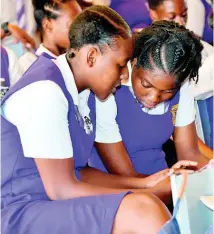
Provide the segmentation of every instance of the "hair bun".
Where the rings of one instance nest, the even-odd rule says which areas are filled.
[[[32,3],[36,11],[37,10],[43,10],[45,5],[50,4],[54,3],[53,2],[53,0],[32,0]]]

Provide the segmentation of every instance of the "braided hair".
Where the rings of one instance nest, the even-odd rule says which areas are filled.
[[[115,38],[120,37],[126,39],[131,37],[131,31],[128,25],[121,16],[109,7],[97,5],[98,6],[92,6],[83,11],[79,16],[75,19],[70,28],[69,36],[70,42],[70,48],[77,50],[86,45],[97,45],[100,49],[102,53],[105,44],[109,45],[111,47],[117,47],[117,44]],[[70,54],[69,57],[73,57]]]
[[[197,84],[198,78],[198,71],[201,64],[201,52],[203,47],[200,41],[194,34],[184,27],[174,22],[162,20],[164,21],[155,21],[150,27],[146,28],[139,33],[136,38],[135,44],[134,57],[138,60],[136,65],[138,68],[143,67],[143,69],[154,70],[152,69],[156,68],[160,69],[166,73],[174,76],[176,80],[176,85],[180,86],[186,78],[193,79]]]
[[[34,8],[34,17],[38,27],[41,32],[43,31],[42,25],[43,19],[47,18],[48,19],[56,19],[58,18],[60,14],[59,11],[61,8],[61,4],[68,2],[72,0],[34,0],[32,1]]]

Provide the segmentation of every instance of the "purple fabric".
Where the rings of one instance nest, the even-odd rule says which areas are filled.
[[[150,18],[149,12],[146,5],[147,1],[145,0],[112,0],[110,7],[120,14],[126,21],[128,23],[132,30],[138,28],[145,27],[149,26],[152,22]]]
[[[168,110],[165,114],[161,115],[150,115],[142,111],[140,104],[136,100],[133,96],[128,87],[123,86],[115,93],[115,98],[117,105],[117,121],[123,141],[128,152],[131,160],[135,169],[139,173],[146,174],[150,175],[166,168],[167,168],[167,164],[165,160],[165,155],[162,149],[162,145],[169,139],[173,132],[174,128],[172,121],[172,117],[171,110],[174,105],[178,104],[179,100],[180,92],[179,92],[171,99]],[[93,149],[93,153],[90,159],[90,164],[94,167],[106,171],[101,161],[97,155],[96,151],[97,150]],[[117,156],[115,155],[115,161]]]
[[[33,158],[26,158],[24,155],[18,129],[3,117],[1,117],[2,122],[1,133],[2,146],[1,157],[1,168],[2,172],[1,183],[2,234],[45,234],[49,233],[54,234],[72,234],[70,233],[81,234],[89,233],[98,234],[110,234],[116,212],[121,201],[127,193],[123,193],[114,195],[90,197],[72,199],[64,201],[50,201],[47,196],[45,191],[38,171]],[[76,119],[73,100],[66,87],[63,78],[59,69],[50,59],[40,56],[24,75],[8,92],[2,101],[2,105],[14,93],[32,83],[43,80],[50,80],[56,83],[62,90],[68,102],[69,108],[68,118],[69,128],[73,146],[75,165],[77,169],[77,175],[79,178],[79,169],[86,166],[92,149],[95,136],[95,98],[91,92],[89,99],[90,116],[94,127],[94,133],[87,135]]]
[[[0,70],[1,74],[1,78],[4,78],[5,80],[5,85],[8,87],[10,87],[10,83],[9,70],[8,71],[9,67],[9,61],[7,51],[6,52],[5,48],[1,47],[1,68]]]
[[[202,0],[203,5],[204,3],[205,11],[205,21],[204,30],[202,38],[203,40],[213,45],[213,29],[209,26],[208,19],[208,18],[212,11],[212,9],[211,5],[208,4],[206,0]]]
[[[20,28],[25,29],[26,29],[26,20],[25,9],[25,5],[23,0],[16,0],[16,9],[17,21]]]

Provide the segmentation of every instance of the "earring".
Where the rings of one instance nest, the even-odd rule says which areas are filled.
[[[70,58],[74,58],[75,57],[75,53],[74,52],[70,52],[72,53],[69,53],[68,57]]]

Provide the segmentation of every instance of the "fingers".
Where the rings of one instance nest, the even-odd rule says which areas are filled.
[[[191,167],[195,167],[199,164],[195,161],[186,160],[182,160],[180,161],[179,161],[171,167],[174,168],[182,168]]]
[[[26,40],[25,47],[28,49],[36,49],[36,45],[33,39],[28,35],[26,35],[25,40]]]
[[[14,38],[24,44],[24,46],[28,49],[36,49],[36,45],[35,42],[32,37],[27,34],[27,32],[26,32],[22,29],[17,26],[18,25],[9,24],[8,26],[9,30]]]
[[[187,172],[189,174],[196,172],[194,171],[196,170],[182,169],[178,168],[174,168],[174,173],[173,174],[177,175],[184,174],[182,173]]]
[[[150,186],[154,186],[156,185],[167,178],[167,177],[171,177],[169,176],[173,175],[174,171],[174,169],[166,169],[164,170],[163,170],[154,174],[155,175],[151,175],[150,178],[148,176],[147,178],[152,181],[150,181]]]

